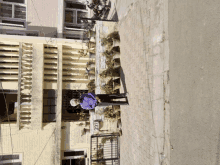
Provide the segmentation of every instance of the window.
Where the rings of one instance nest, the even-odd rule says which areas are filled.
[[[23,0],[0,0],[0,25],[5,26],[21,27],[25,28],[26,26],[26,8],[25,1]]]
[[[25,1],[23,0],[2,0],[5,2],[10,2],[19,3],[23,3],[23,5]]]
[[[79,149],[76,150],[72,150],[64,151],[62,157],[62,165],[87,165],[86,161],[87,153],[86,155],[86,150],[81,149],[77,150]]]
[[[84,3],[74,2],[66,1],[65,4],[65,23],[64,28],[66,32],[72,33],[75,34],[70,37],[69,38],[69,34],[64,35],[65,38],[74,39],[81,39],[81,40],[86,37],[84,35],[84,30],[86,26],[80,20],[81,17],[84,18],[88,17],[88,12],[87,7]]]
[[[17,154],[11,155],[7,154],[9,155],[0,155],[0,164],[3,164],[8,165],[6,164],[11,165],[22,165],[22,154]]]
[[[44,89],[43,100],[43,122],[51,122],[56,121],[56,99],[57,99],[56,95],[56,91],[54,90],[48,90]]]

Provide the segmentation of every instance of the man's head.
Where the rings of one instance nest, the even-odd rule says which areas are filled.
[[[71,106],[78,106],[76,105],[80,104],[80,99],[71,99],[70,102]]]

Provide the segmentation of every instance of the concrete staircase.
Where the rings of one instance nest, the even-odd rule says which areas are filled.
[[[31,126],[31,108],[32,90],[32,62],[33,48],[32,44],[23,43],[22,46],[22,55],[20,65],[20,101],[20,109],[18,123],[19,121],[19,128],[30,128]]]

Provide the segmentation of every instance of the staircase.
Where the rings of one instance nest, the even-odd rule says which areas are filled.
[[[20,86],[19,84],[20,90],[20,100],[17,101],[20,101],[20,112],[18,121],[19,125],[19,128],[30,128],[31,126],[31,108],[32,90],[32,62],[33,48],[32,44],[24,43],[22,45],[22,55],[20,59],[21,60],[20,63]]]

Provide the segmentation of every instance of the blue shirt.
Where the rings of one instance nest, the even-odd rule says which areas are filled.
[[[82,103],[80,103],[80,106],[84,109],[94,109],[97,104],[97,100],[95,98],[96,95],[93,93],[90,93],[86,94],[82,94],[81,99],[83,99]]]

